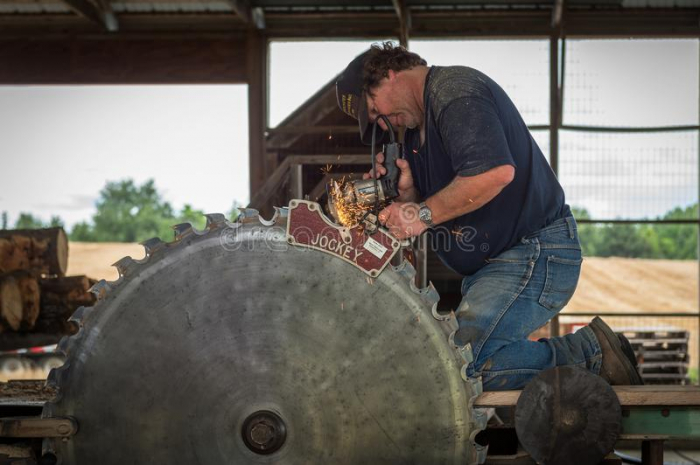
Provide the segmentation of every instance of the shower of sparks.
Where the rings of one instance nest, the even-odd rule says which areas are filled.
[[[345,190],[352,188],[350,183],[346,183],[344,177],[339,181],[333,181],[330,194],[338,216],[337,221],[345,227],[353,227],[359,224],[366,213],[372,210],[372,205],[367,202],[362,202],[360,198],[358,202],[351,202],[345,194]]]

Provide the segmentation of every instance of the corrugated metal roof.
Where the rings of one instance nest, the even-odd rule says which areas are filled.
[[[623,0],[622,6],[628,8],[686,8],[693,7],[695,8],[700,7],[700,0]]]
[[[0,2],[0,14],[50,14],[71,13],[72,11],[66,4],[60,1],[42,1],[20,0],[13,0],[15,1]]]
[[[216,1],[165,1],[153,0],[146,2],[138,0],[121,0],[111,2],[114,13],[230,13],[233,11],[230,3],[224,0]]]
[[[367,0],[357,1],[350,4],[343,0],[307,0],[303,1],[287,0],[252,0],[252,7],[261,7],[267,12],[283,13],[334,12],[370,12],[395,11],[391,0]],[[149,0],[119,0],[110,2],[115,13],[143,14],[204,13],[233,13],[229,0]],[[553,0],[406,0],[411,11],[439,11],[462,10],[492,6],[502,8],[541,5],[551,5]],[[52,14],[71,13],[71,9],[61,0],[0,0],[0,14]],[[700,0],[568,0],[567,5],[575,6],[619,5],[626,8],[700,8]]]

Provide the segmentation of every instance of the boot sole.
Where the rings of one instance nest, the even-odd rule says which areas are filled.
[[[630,385],[643,385],[643,381],[635,366],[630,362],[622,349],[621,343],[618,337],[599,317],[595,317],[590,324],[591,327],[595,327],[606,339],[608,345],[624,368],[626,374]]]

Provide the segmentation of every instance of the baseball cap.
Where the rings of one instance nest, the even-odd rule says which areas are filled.
[[[343,112],[358,120],[361,140],[364,144],[369,145],[371,141],[373,125],[369,120],[366,97],[363,87],[364,87],[363,70],[365,60],[369,53],[369,49],[351,61],[336,82],[336,93],[338,105]],[[378,125],[376,136],[376,142],[380,144],[384,137],[385,131]]]

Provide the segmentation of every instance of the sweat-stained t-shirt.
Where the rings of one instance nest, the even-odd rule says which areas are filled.
[[[515,169],[515,178],[495,198],[477,210],[441,224],[429,232],[429,243],[448,267],[463,275],[473,274],[486,264],[486,260],[497,255],[513,246],[523,238],[561,218],[571,215],[562,188],[515,106],[500,86],[484,74],[474,69],[460,66],[446,67],[432,66],[427,75],[424,92],[425,116],[425,142],[421,147],[419,128],[407,130],[405,136],[405,156],[410,164],[416,187],[425,200],[447,186],[456,176],[474,176],[503,165],[512,165]]]

